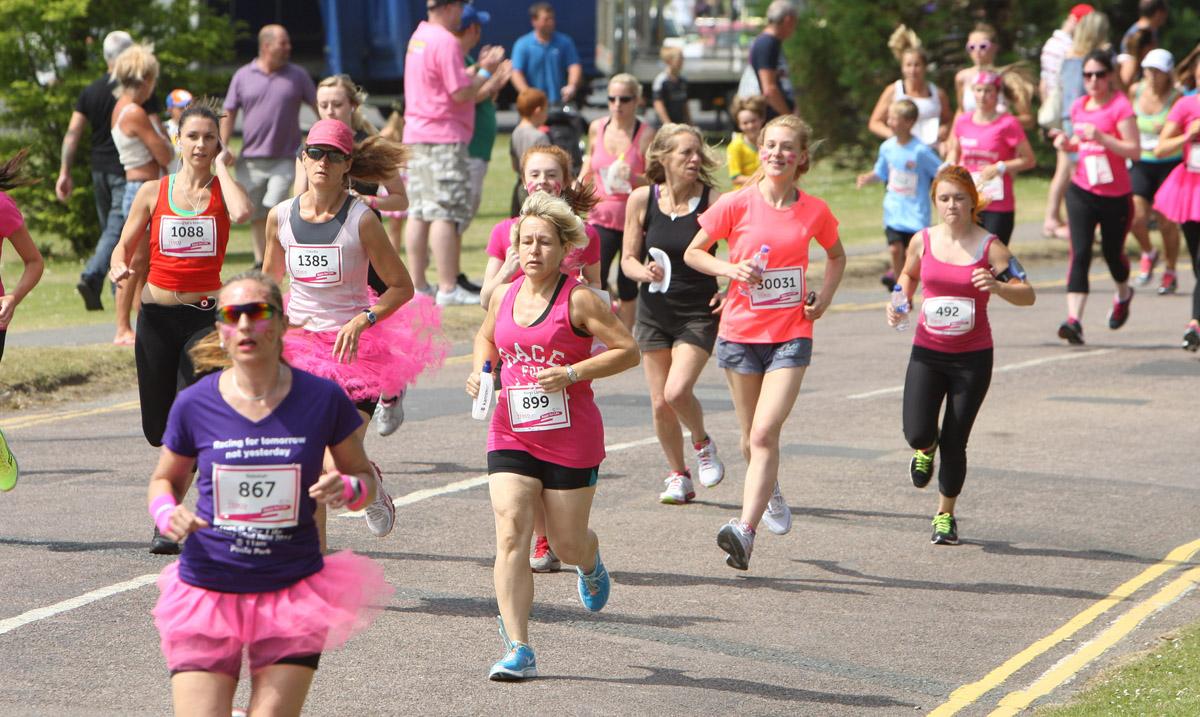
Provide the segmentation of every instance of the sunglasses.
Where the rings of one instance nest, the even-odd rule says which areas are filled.
[[[1082,74],[1085,79],[1102,79],[1108,76],[1108,70],[1103,71],[1087,72],[1083,72]]]
[[[305,155],[310,159],[314,161],[319,161],[327,157],[331,162],[338,163],[346,162],[350,158],[349,154],[336,150],[326,149],[313,146],[307,146],[304,150]]]
[[[216,309],[216,317],[219,322],[232,325],[238,324],[242,316],[246,316],[252,321],[257,321],[274,317],[279,310],[275,305],[265,302],[253,302],[245,304],[223,306]]]
[[[992,43],[988,42],[984,42],[976,44],[967,44],[965,48],[969,51],[986,51],[992,47]]]
[[[608,96],[607,98],[609,103],[616,102],[622,104],[628,103],[634,101],[635,98],[631,96]]]

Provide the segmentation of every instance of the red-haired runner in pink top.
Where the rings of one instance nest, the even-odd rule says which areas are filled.
[[[721,318],[716,349],[719,367],[725,369],[741,430],[741,446],[747,465],[741,516],[719,529],[717,544],[728,554],[727,565],[746,571],[760,519],[772,532],[782,535],[791,529],[791,513],[778,484],[780,433],[796,401],[805,371],[811,359],[813,323],[825,313],[841,280],[847,259],[837,233],[838,222],[823,201],[798,190],[796,183],[810,166],[809,141],[811,129],[794,114],[774,118],[764,128],[759,150],[760,167],[741,190],[723,196],[698,219],[701,229],[683,255],[687,265],[706,274],[732,279]],[[815,239],[827,254],[822,285],[813,292],[806,285],[810,243]],[[728,244],[729,262],[711,255],[707,251],[723,238]],[[759,259],[763,248],[770,250],[764,271]]]
[[[966,476],[966,446],[973,423],[989,387],[993,362],[993,345],[987,310],[989,297],[993,294],[1017,306],[1033,305],[1036,296],[1020,265],[1001,241],[977,223],[980,201],[972,175],[963,167],[951,166],[940,171],[932,187],[933,204],[943,222],[916,235],[908,250],[904,269],[898,278],[897,288],[903,291],[910,307],[917,287],[923,283],[923,300],[904,386],[903,407],[903,428],[906,439],[915,452],[910,462],[910,477],[915,487],[924,488],[932,477],[935,451],[941,450],[938,509],[933,520],[932,544],[956,545],[959,541],[954,509]],[[897,326],[902,316],[891,303],[887,308],[888,324]],[[942,424],[938,425],[944,401],[949,401]]]
[[[474,367],[466,383],[466,392],[474,398],[480,390],[480,373],[486,362],[499,367],[503,384],[491,422],[487,446],[491,499],[495,515],[497,552],[494,571],[505,656],[492,666],[489,677],[494,680],[520,680],[537,675],[536,659],[528,643],[528,622],[533,599],[533,582],[527,555],[537,502],[544,502],[550,544],[563,561],[577,566],[579,596],[586,609],[598,612],[607,600],[611,583],[600,557],[598,538],[587,526],[604,449],[603,425],[592,395],[591,382],[636,367],[639,357],[634,339],[613,314],[607,302],[559,269],[565,254],[586,242],[582,222],[565,201],[538,191],[527,199],[514,229],[522,276],[496,290],[474,344]],[[608,349],[592,356],[592,337],[600,339]]]

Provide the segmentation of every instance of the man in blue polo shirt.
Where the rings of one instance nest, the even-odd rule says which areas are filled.
[[[568,103],[575,97],[577,89],[581,86],[583,74],[582,65],[573,40],[565,34],[556,32],[555,9],[547,2],[536,2],[529,9],[533,31],[519,38],[514,45],[512,53],[513,72],[511,80],[518,92],[530,87],[542,90],[547,96],[550,105]]]

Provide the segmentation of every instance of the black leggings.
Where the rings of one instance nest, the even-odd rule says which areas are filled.
[[[0,360],[2,360],[4,352],[5,341],[6,335],[6,329],[4,330],[0,330]],[[1193,256],[1196,254],[1193,250]]]
[[[906,440],[913,449],[926,449],[936,443],[941,459],[938,477],[940,494],[949,498],[958,497],[965,481],[967,465],[966,449],[969,436],[975,419],[989,388],[993,363],[993,349],[961,353],[945,353],[914,345],[907,371],[903,397],[903,428]],[[942,404],[948,398],[940,432],[938,425]]]
[[[1191,256],[1193,273],[1196,279],[1196,283],[1193,291],[1192,310],[1192,319],[1200,321],[1200,221],[1191,221],[1182,223],[1182,229],[1190,256]],[[0,353],[2,353],[3,345],[3,337],[0,333]]]
[[[1068,188],[1065,198],[1069,225],[1071,249],[1067,291],[1071,293],[1089,293],[1088,276],[1096,227],[1100,228],[1102,253],[1114,280],[1118,283],[1127,282],[1130,272],[1130,264],[1124,252],[1125,240],[1133,214],[1131,194],[1118,197],[1104,197],[1086,191],[1073,183]]]
[[[135,357],[143,430],[146,439],[153,447],[161,446],[169,412],[178,391],[199,380],[187,351],[199,340],[214,330],[216,308],[201,309],[191,305],[162,305],[143,302],[138,315],[135,344]]]
[[[636,299],[638,294],[638,286],[636,282],[626,277],[620,266],[620,257],[622,253],[623,232],[609,228],[593,225],[599,235],[601,247],[600,274],[602,285],[607,288],[610,268],[614,258],[617,259],[617,284],[616,297],[623,301],[630,301]]]
[[[997,236],[1005,246],[1009,245],[1014,230],[1015,218],[1015,212],[983,211],[979,215],[979,224],[988,231]]]

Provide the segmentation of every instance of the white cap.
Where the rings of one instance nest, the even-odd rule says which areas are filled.
[[[1146,54],[1141,63],[1142,68],[1159,70],[1165,73],[1170,73],[1174,68],[1175,64],[1173,56],[1169,51],[1160,48],[1156,48],[1151,50]]]

